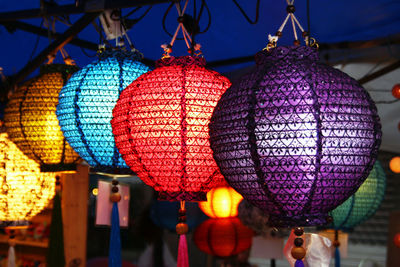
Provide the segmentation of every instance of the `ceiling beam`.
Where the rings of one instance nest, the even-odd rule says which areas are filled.
[[[61,38],[59,37],[63,34],[59,33],[53,33],[51,30],[50,33],[47,29],[40,27],[27,23],[19,21],[14,21],[10,22],[6,22],[0,23],[1,24],[6,27],[9,31],[13,32],[16,29],[35,34],[45,37],[49,37],[49,33],[52,39]],[[74,37],[69,43],[70,44],[78,46],[82,48],[83,48],[96,51],[98,49],[98,45],[95,43]]]
[[[366,76],[358,80],[358,81],[361,85],[371,81],[378,78],[382,76],[399,68],[400,68],[400,60],[397,61],[381,69]]]
[[[17,29],[35,34],[45,37],[49,37],[48,36],[49,33],[47,29],[43,28],[23,22],[19,21],[16,21],[12,22],[6,22],[0,23],[1,24],[7,28],[12,30]],[[98,44],[85,40],[74,37],[69,43],[69,44],[77,46],[81,48],[96,51],[98,50]],[[144,58],[143,57],[142,62],[149,66],[153,67],[155,63],[154,60],[148,59],[149,58]],[[60,38],[62,34],[60,33],[54,33],[50,32],[50,35],[53,39]]]
[[[15,85],[21,82],[31,73],[43,63],[47,58],[49,54],[53,54],[69,42],[81,31],[89,24],[98,17],[98,15],[101,13],[95,12],[91,13],[88,13],[84,15],[79,19],[68,29],[55,40],[47,47],[41,52],[31,61],[14,76],[12,78],[12,84]]]
[[[171,2],[177,0],[87,0],[81,5],[76,6],[75,4],[55,6],[46,6],[42,8],[33,9],[0,13],[0,22],[13,21],[24,19],[28,19],[41,17],[56,16],[72,14],[86,13],[97,12],[101,12],[108,9],[123,8],[142,6]]]

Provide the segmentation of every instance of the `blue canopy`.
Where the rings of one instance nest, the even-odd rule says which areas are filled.
[[[232,0],[222,0],[214,1],[206,0],[211,13],[211,27],[206,33],[196,36],[196,41],[202,45],[203,54],[208,62],[254,55],[266,46],[269,33],[274,35],[286,16],[286,0],[262,0],[260,4],[258,24],[253,25],[248,23]],[[400,0],[337,0],[333,1],[309,0],[310,8],[310,24],[311,36],[316,38],[320,43],[350,42],[360,40],[370,40],[394,35],[400,32]],[[147,15],[135,25],[128,33],[134,44],[147,58],[155,60],[162,56],[161,44],[167,43],[172,39],[162,30],[162,19],[169,3],[154,5]],[[28,61],[35,46],[36,35],[17,30],[13,33],[8,32],[4,27],[0,27],[0,36],[2,41],[0,45],[0,66],[4,68],[4,72],[9,75],[19,71]],[[34,8],[39,8],[39,1],[25,0],[0,2],[1,13]],[[78,48],[67,44],[66,49],[79,66],[83,66],[93,61]],[[295,14],[304,28],[307,28],[307,9],[306,0],[295,0],[296,10]],[[249,17],[254,19],[256,12],[256,0],[237,0]],[[99,35],[90,24],[78,37],[99,44]],[[174,32],[177,26],[177,12],[173,6],[166,19],[166,27],[170,32]],[[293,40],[292,27],[289,20],[279,44],[291,44]],[[187,54],[185,46],[183,41],[177,41],[172,55],[178,56]],[[45,48],[49,43],[47,38],[41,37],[37,45],[36,54]],[[207,13],[203,12],[199,28],[204,29],[207,23]],[[40,18],[23,20],[37,26],[41,24]],[[56,22],[56,32],[62,32],[68,27]],[[57,0],[58,5],[74,4],[74,0]],[[147,9],[144,7],[130,16],[134,18],[139,16]],[[190,0],[187,14],[193,14],[192,6],[193,0]],[[82,15],[71,15],[70,19],[72,23]],[[127,13],[134,8],[125,8],[122,14]],[[85,51],[89,54],[94,55],[95,51]],[[198,8],[201,1],[197,0]]]

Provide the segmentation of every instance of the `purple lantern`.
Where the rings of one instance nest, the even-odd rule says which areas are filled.
[[[328,212],[343,202],[354,193],[367,177],[376,159],[381,137],[381,127],[375,105],[366,91],[353,79],[344,73],[318,61],[318,54],[314,48],[299,46],[292,47],[280,47],[262,51],[256,55],[256,69],[243,77],[225,92],[215,108],[210,124],[210,141],[215,159],[222,173],[231,186],[247,200],[268,214],[270,224],[284,226],[308,226],[325,224],[328,217]]]

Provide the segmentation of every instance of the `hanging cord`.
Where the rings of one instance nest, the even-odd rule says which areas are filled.
[[[198,34],[202,34],[208,31],[211,25],[211,13],[209,8],[205,0],[201,0],[201,4],[199,13],[197,17],[198,18],[194,17],[192,18],[196,21],[194,25],[200,25],[199,23],[203,15],[204,10],[206,10],[208,19],[207,24],[204,30],[199,29],[197,33]],[[167,30],[166,25],[166,20],[168,15],[174,4],[174,2],[171,2],[166,11],[164,14],[162,21],[162,26],[164,31],[168,36],[173,37],[173,34]],[[183,38],[176,37],[176,40],[182,40],[185,38],[181,37]]]
[[[187,46],[189,53],[194,50],[194,54],[197,56],[201,55],[201,50],[200,52],[201,45],[199,44],[195,44],[192,48],[192,40],[190,35],[186,29],[183,23],[184,21],[184,16],[189,0],[186,0],[183,9],[178,1],[175,4],[179,15],[178,20],[179,24],[169,44],[164,44],[160,46],[164,49],[164,53],[162,57],[162,58],[166,58],[170,57],[170,53],[172,53],[172,48],[179,32],[179,30],[181,30],[183,35],[183,38]]]
[[[46,64],[52,64],[55,59],[58,52],[62,55],[63,60],[66,65],[75,65],[75,61],[71,58],[65,49],[63,45],[62,47],[57,50],[54,54],[49,54],[48,56],[48,60]],[[44,24],[46,28],[47,26],[48,32],[49,43],[51,43],[53,39],[53,36],[57,35],[56,34],[56,30],[55,26],[56,18],[54,17],[50,19],[52,20],[51,21],[46,18],[44,18]]]
[[[282,32],[290,18],[294,37],[294,45],[300,45],[300,42],[298,38],[297,30],[297,26],[301,32],[304,39],[306,45],[311,47],[315,47],[318,49],[319,45],[318,44],[314,38],[310,38],[309,33],[310,32],[305,31],[299,21],[294,14],[295,11],[294,0],[286,0],[287,5],[286,10],[288,14],[276,33],[276,35],[275,36],[269,35],[268,37],[269,41],[267,45],[264,49],[268,51],[273,48],[276,47],[278,41],[281,36],[282,38]]]
[[[251,24],[255,24],[257,23],[259,18],[259,14],[260,0],[257,0],[256,7],[256,15],[254,21],[249,18],[249,17],[243,9],[236,0],[232,0],[234,3],[238,8],[247,21]]]

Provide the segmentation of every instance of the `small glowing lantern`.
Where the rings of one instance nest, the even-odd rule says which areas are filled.
[[[23,223],[31,218],[47,207],[50,201],[54,197],[55,191],[55,175],[52,173],[41,173],[39,164],[25,156],[14,143],[9,140],[6,133],[0,133],[0,204],[0,219],[4,225],[10,223],[16,224]]]
[[[220,183],[217,166],[213,158],[208,139],[208,124],[214,108],[223,92],[230,86],[230,80],[216,72],[206,68],[204,58],[197,56],[183,56],[181,57],[167,57],[157,61],[155,69],[142,75],[126,88],[122,92],[113,112],[112,126],[116,144],[126,163],[147,184],[153,187],[159,194],[159,199],[166,200],[198,201],[206,199],[206,192]]]
[[[394,157],[390,160],[389,166],[392,172],[396,173],[400,173],[400,157],[398,156]]]
[[[250,248],[252,243],[253,231],[242,224],[238,218],[232,217],[234,218],[225,218],[209,219],[207,220],[197,227],[194,233],[193,239],[197,247],[202,251],[208,254],[219,257],[229,257],[235,255]]]
[[[74,73],[67,83],[62,89],[59,96],[59,103],[57,107],[57,115],[61,128],[68,142],[81,157],[91,166],[97,171],[112,173],[122,173],[129,169],[122,158],[115,145],[114,138],[111,126],[112,111],[122,90],[142,74],[151,69],[139,61],[142,57],[139,52],[131,52],[119,50],[101,52],[98,59],[80,70]]]
[[[395,84],[392,89],[392,94],[395,98],[400,99],[400,84]]]
[[[232,188],[226,185],[227,186],[222,186],[211,189],[207,194],[207,201],[199,202],[199,206],[202,211],[208,216],[212,218],[219,218],[236,217],[238,214],[238,206],[241,201],[244,198]]]
[[[74,170],[79,157],[73,149],[68,144],[60,128],[56,114],[56,106],[58,102],[58,96],[61,89],[66,82],[70,75],[78,69],[76,66],[60,64],[50,64],[42,66],[39,76],[28,81],[16,90],[11,97],[5,111],[4,121],[10,140],[14,142],[27,156],[40,164],[42,171],[57,171]]]

